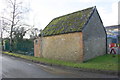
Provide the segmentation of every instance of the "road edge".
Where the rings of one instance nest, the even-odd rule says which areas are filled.
[[[120,75],[119,74],[120,72],[118,71],[107,71],[103,70],[105,71],[101,70],[89,69],[78,68],[76,67],[72,67],[60,65],[55,64],[45,63],[39,61],[31,60],[19,57],[7,54],[5,54],[3,53],[2,55],[12,56],[13,57],[26,60],[29,61],[36,63],[37,63],[48,66],[56,67],[60,68],[74,71],[79,71],[77,72],[81,71],[88,72],[99,73],[106,74],[115,75],[119,77]]]

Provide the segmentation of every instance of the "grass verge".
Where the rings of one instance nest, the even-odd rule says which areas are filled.
[[[39,62],[52,64],[66,66],[78,68],[89,69],[99,70],[112,71],[118,71],[118,64],[120,64],[119,60],[118,60],[120,57],[120,55],[115,55],[115,57],[111,56],[113,55],[107,54],[106,54],[102,56],[100,56],[90,60],[83,63],[80,63],[76,62],[78,63],[73,62],[69,62],[65,61],[57,60],[52,59],[40,58],[32,56],[29,56],[20,54],[5,52],[2,53],[5,54],[18,57],[23,58],[29,60],[38,61]]]

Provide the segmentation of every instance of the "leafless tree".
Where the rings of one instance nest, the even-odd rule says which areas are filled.
[[[30,38],[33,39],[37,38],[39,33],[40,33],[40,30],[37,28],[32,28],[30,31]]]
[[[5,19],[0,18],[0,25],[1,29],[0,33],[1,35],[1,44],[3,47],[3,35],[5,32],[10,33],[8,30],[8,27],[6,26],[10,25],[3,20]]]
[[[13,40],[13,36],[14,28],[16,27],[20,27],[26,24],[23,22],[22,22],[24,18],[23,19],[23,14],[27,13],[29,10],[28,8],[22,6],[24,5],[22,5],[23,3],[19,1],[18,3],[18,0],[6,0],[6,3],[8,7],[8,9],[6,9],[7,15],[7,17],[5,17],[3,16],[2,18],[7,21],[8,25],[9,23],[10,31],[10,51],[12,51],[12,47],[13,45],[12,44]]]

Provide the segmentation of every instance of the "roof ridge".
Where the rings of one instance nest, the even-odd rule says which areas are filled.
[[[61,17],[67,16],[73,14],[83,11],[93,8],[93,11],[95,7],[96,9],[96,6],[92,6],[94,7],[89,7],[84,9],[72,12],[61,16],[59,16],[53,19],[53,20],[57,19]]]
[[[87,20],[85,24],[83,25],[82,30],[84,29],[84,28],[88,23],[95,10],[96,9],[96,5],[95,7],[94,5],[93,10]]]
[[[120,26],[120,24],[116,24],[116,25],[104,26],[107,27],[111,27],[116,26]]]

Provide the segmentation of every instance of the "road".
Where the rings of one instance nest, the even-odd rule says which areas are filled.
[[[78,71],[80,72],[76,71],[66,70],[61,68],[48,66],[43,65],[36,63],[35,63],[28,61],[18,58],[12,57],[13,56],[2,55],[1,57],[0,55],[0,59],[2,59],[2,78],[116,78],[117,76],[102,74],[98,73],[86,72]]]

